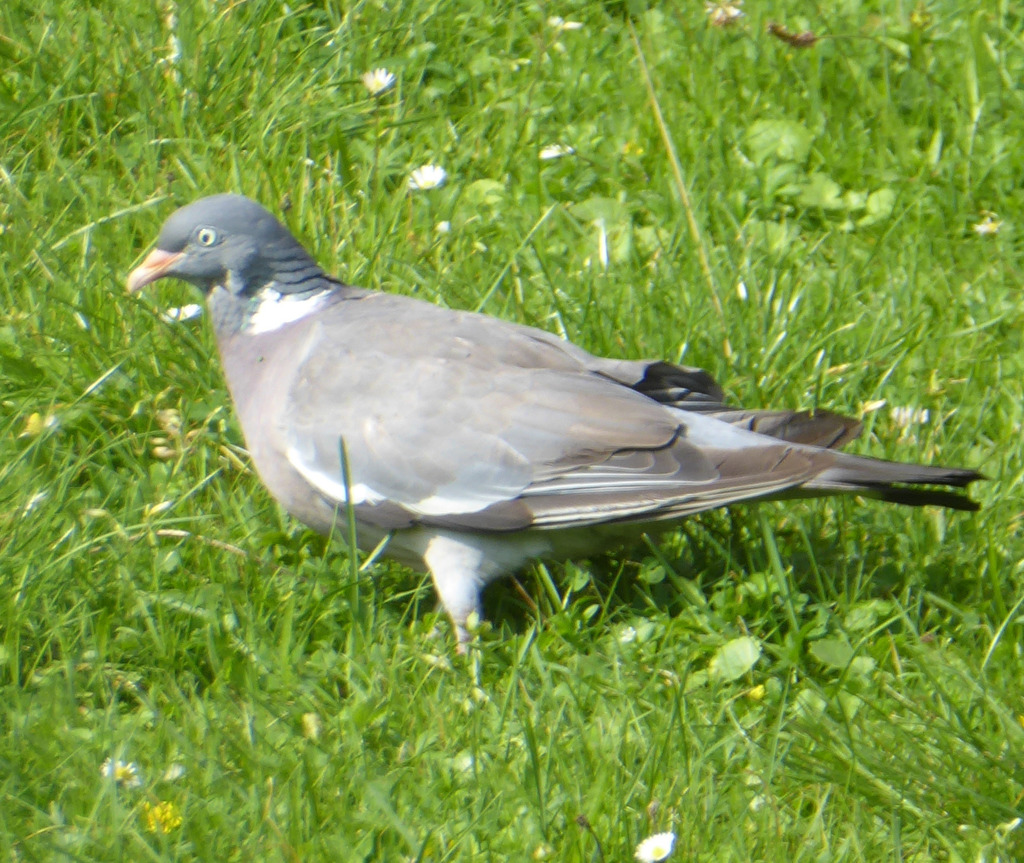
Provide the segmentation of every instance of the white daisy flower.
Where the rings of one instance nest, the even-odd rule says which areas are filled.
[[[101,776],[111,779],[124,788],[134,788],[142,785],[137,765],[133,762],[128,762],[108,757],[103,763],[100,770]]]
[[[654,863],[667,859],[673,851],[676,836],[673,832],[663,832],[651,836],[643,840],[636,848],[635,859],[641,863]]]
[[[552,16],[547,19],[547,24],[554,29],[560,31],[573,31],[582,29],[584,25],[580,22],[574,21],[568,21],[559,16]]]
[[[176,781],[184,776],[186,772],[185,766],[179,763],[173,763],[168,766],[163,775],[163,781],[168,782],[172,782]]]
[[[894,423],[897,427],[905,429],[910,427],[911,425],[927,423],[930,418],[930,413],[928,409],[920,409],[904,406],[895,406],[890,409],[890,415]]]
[[[554,160],[565,156],[574,154],[576,152],[573,146],[558,144],[543,147],[539,152],[539,158],[542,160]]]
[[[742,4],[742,0],[725,0],[725,2],[705,2],[705,8],[712,26],[723,28],[731,27],[744,17],[744,12],[739,8]]]
[[[451,230],[451,222],[447,220],[438,222],[435,226],[435,232],[440,235],[449,234]]]
[[[748,808],[750,812],[755,813],[764,808],[768,803],[768,798],[763,794],[757,794],[748,802]]]
[[[161,319],[169,323],[179,322],[195,318],[203,314],[203,308],[201,305],[192,303],[181,307],[170,307],[161,315]]]
[[[411,191],[419,191],[435,189],[443,186],[447,179],[447,172],[439,165],[427,164],[412,171],[408,181],[408,186]]]
[[[375,97],[381,95],[393,86],[397,77],[385,68],[380,67],[364,73],[361,77],[361,81],[368,91],[370,95]]]

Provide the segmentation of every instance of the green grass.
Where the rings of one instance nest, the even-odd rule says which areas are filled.
[[[702,4],[407,2],[182,4],[175,27],[181,58],[169,64],[165,15],[132,2],[17,1],[0,6],[0,857],[14,861],[91,860],[628,860],[643,836],[672,829],[682,861],[1019,861],[1024,852],[1024,593],[1024,366],[1021,240],[1024,163],[1024,17],[1008,2],[751,3],[733,30],[711,28]],[[426,578],[383,562],[352,583],[344,543],[326,543],[283,515],[248,468],[205,320],[165,324],[158,312],[198,299],[179,283],[128,298],[122,282],[175,205],[225,189],[244,192],[279,211],[325,266],[350,281],[545,327],[602,354],[677,359],[711,369],[738,403],[866,412],[858,453],[982,468],[978,516],[847,501],[771,504],[692,519],[656,543],[606,559],[537,568],[488,592],[492,629],[470,659],[457,658]],[[450,172],[444,189],[409,195],[409,170],[431,161]],[[830,36],[801,51],[766,34],[769,20]],[[99,775],[106,757],[135,762],[142,784],[125,788]],[[397,73],[397,88],[372,101],[358,75],[380,65]],[[690,228],[665,137],[677,152],[696,230]],[[146,811],[164,801],[182,818],[161,832]],[[893,407],[929,411],[929,420],[902,427]],[[540,147],[571,144],[577,155],[540,162]],[[664,119],[664,135],[644,82],[642,54]],[[545,23],[554,14],[584,25],[561,33]],[[977,234],[985,210],[1002,224],[995,235]],[[609,263],[601,265],[599,220],[603,219]]]

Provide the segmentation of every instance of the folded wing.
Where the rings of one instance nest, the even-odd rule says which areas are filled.
[[[573,526],[680,515],[748,498],[772,495],[809,481],[826,467],[817,451],[740,428],[761,412],[746,412],[738,426],[704,413],[670,407],[687,388],[695,400],[722,411],[721,394],[706,373],[660,364],[653,375],[642,371],[652,365],[600,360],[562,341],[538,337],[536,331],[476,316],[444,312],[441,322],[424,321],[419,307],[416,325],[401,319],[408,304],[396,308],[381,295],[380,313],[369,314],[364,299],[356,328],[340,319],[329,327],[333,340],[308,351],[293,386],[284,446],[291,464],[324,496],[340,504],[346,499],[340,452],[343,441],[350,466],[349,485],[353,504],[402,512],[407,522],[495,530]],[[645,394],[645,382],[662,397]]]

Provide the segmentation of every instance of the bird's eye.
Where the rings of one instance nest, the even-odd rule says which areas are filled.
[[[214,229],[207,227],[202,227],[197,231],[196,238],[198,243],[203,246],[211,246],[217,241],[217,234]]]

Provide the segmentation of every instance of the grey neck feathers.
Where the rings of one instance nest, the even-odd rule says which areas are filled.
[[[229,271],[227,285],[214,287],[208,298],[211,320],[218,337],[228,336],[244,329],[255,311],[260,300],[268,290],[297,300],[343,287],[342,283],[326,274],[309,254],[292,238],[288,237],[267,244],[259,258],[248,265],[243,275]]]
[[[231,335],[243,329],[251,313],[249,308],[250,302],[249,297],[243,294],[239,295],[222,286],[215,286],[208,296],[208,306],[212,323],[218,339]]]
[[[247,289],[248,293],[253,294],[257,292],[263,287],[269,287],[283,294],[303,294],[327,290],[335,286],[336,282],[328,277],[316,262],[302,246],[290,236],[286,236],[267,244],[260,259],[264,262],[263,271],[249,275]]]

